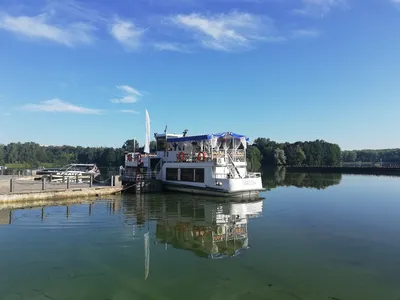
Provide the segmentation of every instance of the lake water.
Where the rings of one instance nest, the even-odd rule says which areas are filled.
[[[400,179],[391,177],[339,175],[289,174],[282,171],[265,176],[264,184],[270,189],[262,194],[263,200],[251,203],[230,203],[220,199],[197,197],[181,194],[127,195],[72,204],[54,203],[45,207],[18,209],[0,207],[0,295],[1,300],[42,299],[92,299],[97,300],[144,299],[249,299],[290,300],[339,300],[366,299],[400,300]]]

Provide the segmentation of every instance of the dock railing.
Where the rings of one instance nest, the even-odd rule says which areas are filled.
[[[45,175],[38,178],[26,177],[13,177],[9,178],[9,186],[0,185],[0,193],[17,193],[34,192],[54,190],[63,190],[89,188],[100,186],[117,186],[121,176],[114,175],[104,180],[95,179],[92,173],[84,173],[80,175],[68,176],[65,175],[56,177],[52,175]]]

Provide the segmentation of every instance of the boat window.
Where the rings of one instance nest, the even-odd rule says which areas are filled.
[[[182,168],[181,171],[181,181],[186,181],[193,182],[194,180],[194,169],[192,168]]]
[[[178,169],[176,168],[167,168],[166,171],[166,180],[173,180],[177,181],[178,179]]]
[[[204,173],[204,169],[200,169],[198,168],[196,169],[195,170],[195,182],[200,182],[204,183],[205,178]]]

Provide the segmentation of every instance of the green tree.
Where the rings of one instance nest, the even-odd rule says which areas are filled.
[[[0,145],[0,166],[4,166],[5,164],[5,145],[1,144]]]
[[[150,150],[151,152],[155,152],[157,148],[157,144],[155,140],[152,140],[150,143]]]
[[[296,165],[300,166],[303,165],[304,161],[306,160],[306,156],[302,148],[300,147],[302,146],[298,146],[296,150]]]
[[[135,151],[138,151],[139,147],[139,144],[137,140],[135,139],[130,139],[126,141],[125,142],[122,146],[122,149],[126,150],[124,151],[128,151],[132,152],[135,148]]]
[[[260,169],[261,165],[261,153],[259,149],[255,146],[250,146],[247,148],[246,155],[247,163],[249,171],[257,171]]]
[[[276,165],[285,165],[286,163],[286,158],[284,150],[279,148],[276,148],[274,153],[275,161]]]

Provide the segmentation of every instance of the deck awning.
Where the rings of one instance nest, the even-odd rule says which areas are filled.
[[[238,134],[231,132],[223,132],[221,133],[208,134],[204,135],[190,136],[175,138],[169,138],[168,141],[170,143],[175,143],[190,141],[199,141],[210,140],[214,138],[233,137],[231,138],[239,139],[243,138],[247,141],[250,139],[244,135]]]

